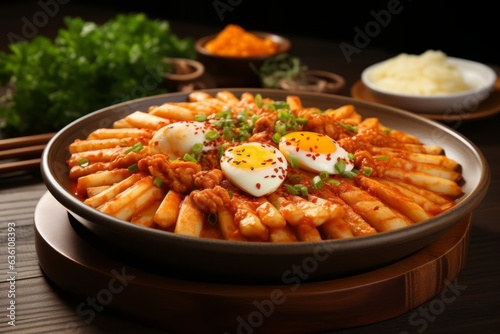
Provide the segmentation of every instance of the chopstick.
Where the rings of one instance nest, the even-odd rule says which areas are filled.
[[[36,145],[16,148],[12,149],[8,149],[3,151],[0,151],[0,160],[7,159],[18,158],[22,158],[29,155],[40,154],[41,154],[44,148],[45,148],[45,144],[39,144],[41,145]]]
[[[41,154],[49,140],[56,134],[54,133],[46,133],[44,134],[40,134],[20,137],[10,138],[0,140],[0,174],[18,171],[22,171],[34,169],[39,167],[41,160]]]
[[[39,144],[46,144],[56,133],[44,133],[46,134],[41,134],[19,137],[9,138],[0,140],[0,150],[3,151],[3,150],[29,146]]]
[[[39,167],[41,162],[41,158],[36,158],[34,159],[25,160],[19,161],[11,162],[0,164],[0,174],[4,174],[12,172],[23,171],[35,169]]]

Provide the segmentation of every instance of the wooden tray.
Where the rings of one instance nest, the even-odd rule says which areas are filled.
[[[298,275],[295,283],[291,285],[235,285],[193,282],[175,279],[155,274],[121,261],[95,247],[93,237],[77,230],[79,225],[72,223],[65,208],[61,205],[47,192],[42,196],[35,210],[35,242],[40,266],[50,280],[63,289],[81,300],[87,300],[93,297],[100,305],[153,327],[177,333],[194,333],[253,332],[258,328],[258,333],[296,333],[328,331],[370,324],[401,315],[429,300],[448,285],[464,267],[467,254],[470,222],[470,215],[452,228],[431,245],[407,258],[389,266],[355,276],[309,284]],[[80,310],[82,317],[90,317],[92,308],[88,305]]]
[[[491,116],[499,112],[500,112],[500,78],[497,78],[494,86],[494,90],[488,98],[480,104],[476,110],[469,112],[459,113],[461,112],[453,113],[425,113],[415,112],[415,114],[431,119],[440,121],[449,122],[463,121],[479,119]],[[352,97],[375,103],[382,103],[372,96],[367,87],[363,84],[361,80],[357,80],[353,85],[350,92]]]

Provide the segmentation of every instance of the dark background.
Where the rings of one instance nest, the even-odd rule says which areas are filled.
[[[77,16],[97,22],[102,22],[121,12],[145,12],[149,17],[190,23],[198,25],[206,25],[208,33],[216,32],[229,23],[237,23],[250,30],[263,30],[286,34],[311,36],[339,43],[344,42],[356,47],[355,40],[361,41],[358,31],[366,32],[371,28],[369,40],[364,39],[364,47],[379,48],[394,53],[420,53],[428,49],[439,49],[451,56],[469,59],[497,65],[500,61],[500,54],[498,50],[498,12],[492,8],[494,3],[483,0],[462,2],[442,1],[395,0],[383,1],[325,1],[311,0],[303,1],[239,0],[171,1],[149,0],[99,0],[78,1],[74,0],[42,0],[38,1],[0,1],[0,50],[8,51],[9,35],[16,34],[20,35],[27,19],[31,23],[40,11],[52,14],[47,23],[37,28],[37,34],[54,36],[58,28],[63,27],[63,16]],[[375,15],[384,17],[384,26],[376,22]],[[387,17],[382,14],[388,14],[391,6],[398,9]]]

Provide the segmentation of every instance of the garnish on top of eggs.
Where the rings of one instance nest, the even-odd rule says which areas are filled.
[[[196,161],[193,157],[198,156],[200,152],[217,151],[219,155],[220,169],[228,180],[234,185],[246,193],[256,197],[266,196],[274,192],[282,185],[286,178],[289,164],[292,168],[298,168],[315,173],[341,174],[345,171],[351,171],[354,167],[352,156],[333,139],[323,134],[307,131],[295,131],[285,134],[274,144],[268,143],[252,142],[228,143],[231,141],[224,140],[220,129],[209,122],[187,121],[180,121],[168,125],[157,131],[149,143],[150,153],[167,155],[171,161],[180,158]],[[337,168],[342,163],[342,169]]]
[[[220,144],[219,135],[217,128],[206,122],[188,121],[180,121],[165,126],[157,131],[149,143],[150,154],[162,154],[167,156],[172,160],[184,157],[184,155],[192,153],[193,147],[197,144],[202,144],[202,150],[205,152],[211,150],[217,150]]]

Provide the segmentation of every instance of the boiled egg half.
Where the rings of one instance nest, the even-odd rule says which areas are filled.
[[[213,126],[207,123],[194,121],[181,121],[167,125],[156,131],[149,143],[150,154],[163,154],[172,159],[182,158],[186,153],[191,154],[194,144],[203,144],[203,151],[216,150],[220,144],[219,135],[218,130]]]
[[[236,186],[247,193],[256,197],[265,196],[277,190],[286,178],[287,168],[288,164],[283,154],[275,147],[271,145],[262,143],[250,142],[228,148],[223,154],[220,161],[221,169],[225,176]]]
[[[296,161],[298,167],[308,171],[321,173],[323,170],[331,174],[340,174],[339,170],[334,166],[343,160],[343,170],[348,171],[352,170],[354,166],[353,161],[349,158],[349,154],[346,150],[339,146],[335,140],[326,135],[314,132],[303,131],[299,131],[289,133],[281,137],[279,143],[279,149],[290,163],[293,167]]]

